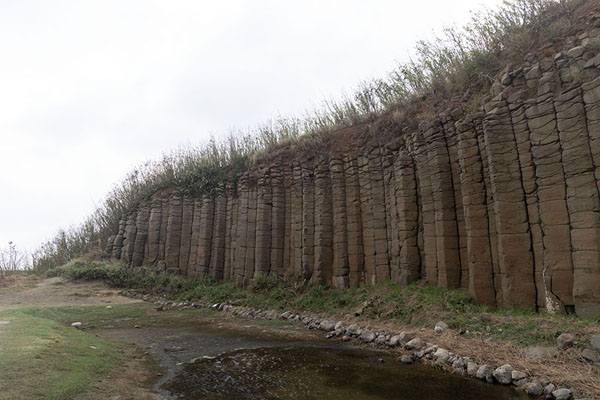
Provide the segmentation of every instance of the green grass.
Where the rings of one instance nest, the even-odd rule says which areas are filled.
[[[57,309],[20,309],[0,312],[0,320],[10,321],[10,324],[0,326],[0,399],[71,399],[84,393],[90,382],[95,378],[109,372],[119,356],[116,345],[98,338],[93,335],[72,328],[66,324],[66,313]],[[53,319],[62,315],[63,319]]]

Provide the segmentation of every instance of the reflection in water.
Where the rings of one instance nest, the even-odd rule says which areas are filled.
[[[186,366],[182,373],[162,387],[177,398],[188,399],[295,399],[301,400],[318,399],[336,400],[369,399],[431,400],[484,399],[492,400],[527,399],[525,395],[509,389],[441,372],[422,365],[401,366],[391,356],[374,351],[308,347],[289,347],[285,348],[265,348],[236,351]]]

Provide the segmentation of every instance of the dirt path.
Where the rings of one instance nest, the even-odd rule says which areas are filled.
[[[127,304],[141,301],[119,295],[117,290],[112,289],[100,282],[71,282],[59,277],[49,278],[38,278],[26,275],[8,277],[4,282],[0,281],[0,310],[12,309],[33,306],[48,307],[104,305],[119,304]]]

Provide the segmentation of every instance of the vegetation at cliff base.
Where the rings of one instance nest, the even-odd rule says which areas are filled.
[[[358,313],[361,320],[395,323],[406,326],[431,328],[440,319],[466,337],[486,338],[497,341],[507,341],[518,346],[541,344],[553,345],[557,337],[566,331],[578,335],[583,345],[591,329],[597,329],[600,321],[588,320],[571,315],[553,315],[517,309],[492,309],[474,302],[466,292],[460,289],[448,290],[418,282],[405,287],[392,282],[346,289],[332,289],[328,287],[308,285],[303,282],[291,282],[275,277],[260,277],[253,280],[247,289],[238,289],[232,281],[216,281],[190,278],[129,267],[120,263],[106,263],[82,260],[48,271],[49,276],[61,276],[71,279],[90,280],[101,279],[114,287],[161,295],[173,301],[204,302],[209,304],[224,303],[250,307],[256,309],[273,309],[281,311],[311,312],[330,315],[335,319]]]

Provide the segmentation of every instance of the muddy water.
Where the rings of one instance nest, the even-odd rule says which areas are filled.
[[[525,395],[509,389],[441,372],[422,365],[400,365],[394,357],[386,353],[352,348],[308,346],[268,347],[232,351],[213,358],[205,358],[198,362],[189,365],[162,387],[174,398],[189,399],[326,399],[330,400],[371,399],[433,400],[480,399],[496,400],[505,399],[527,399]]]

